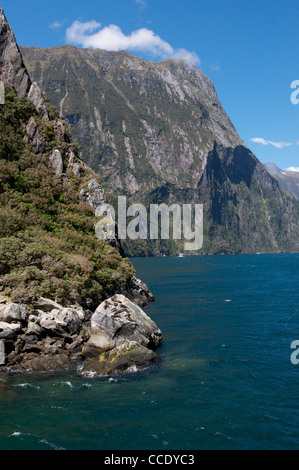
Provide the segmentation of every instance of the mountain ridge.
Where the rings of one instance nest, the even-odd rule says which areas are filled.
[[[267,170],[278,182],[285,192],[286,191],[290,195],[298,200],[299,200],[299,172],[292,171],[286,170],[282,170],[274,163],[265,163],[264,165]]]
[[[73,46],[64,46],[49,49],[21,47],[21,51],[30,73],[70,125],[74,136],[80,147],[82,160],[100,173],[103,186],[113,204],[119,195],[126,196],[130,202],[145,202],[148,207],[152,202],[204,203],[204,244],[200,254],[244,253],[288,251],[297,251],[299,247],[299,204],[288,196],[241,139],[219,100],[214,85],[198,68],[173,60],[155,63],[145,61],[126,52],[112,52],[90,49],[79,49]],[[132,243],[128,241],[124,243],[127,255],[135,256],[149,254],[175,254],[183,250],[181,243],[173,241],[139,241]]]

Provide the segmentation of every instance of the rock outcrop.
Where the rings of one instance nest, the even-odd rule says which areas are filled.
[[[133,367],[138,368],[159,361],[159,356],[152,350],[159,347],[162,343],[163,338],[160,330],[157,326],[145,313],[141,308],[134,304],[128,299],[122,295],[116,295],[101,304],[91,318],[91,324],[90,337],[83,349],[82,354],[86,359],[80,373],[84,375],[90,373],[100,375],[105,375],[128,370]]]
[[[112,347],[118,346],[127,340],[134,341],[146,347],[155,348],[160,346],[162,339],[162,335],[156,324],[147,316],[141,308],[122,295],[116,295],[113,297],[103,302],[96,310],[91,319],[91,327],[93,330],[93,338],[89,341],[94,345],[93,341],[97,342],[97,332],[100,333],[101,341]],[[106,335],[105,342],[103,335]]]
[[[48,121],[49,117],[48,114],[41,90],[37,84],[31,80],[26,68],[13,32],[5,16],[4,11],[0,8],[0,79],[6,84],[13,85],[19,97],[23,97],[27,95],[30,100],[36,107],[41,116]]]
[[[139,343],[128,341],[106,352],[101,353],[98,357],[90,359],[85,362],[80,372],[81,375],[94,376],[112,375],[116,373],[135,371],[140,368],[147,366],[160,360],[159,356],[152,351],[142,346]]]
[[[120,289],[119,289],[118,293],[125,296],[140,307],[144,307],[150,303],[155,301],[155,297],[148,288],[146,284],[139,279],[133,276],[129,284]]]
[[[116,295],[101,304],[93,314],[77,305],[66,309],[50,299],[41,298],[31,307],[15,304],[9,302],[0,304],[1,319],[0,324],[0,365],[6,369],[23,372],[43,372],[72,367],[77,369],[82,374],[107,375],[126,371],[133,367],[139,368],[160,360],[159,356],[153,351],[161,345],[163,339],[162,334],[158,327],[145,313],[141,308],[122,295]]]

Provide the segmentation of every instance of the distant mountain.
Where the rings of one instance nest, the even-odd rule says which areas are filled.
[[[275,163],[266,163],[264,165],[268,172],[274,177],[275,177],[283,189],[289,194],[299,200],[299,172],[285,171],[282,170],[275,165]]]
[[[46,49],[22,47],[21,51],[26,65],[33,79],[37,82],[71,127],[73,135],[80,145],[82,159],[101,175],[103,185],[112,202],[120,195],[128,195],[129,201],[146,203],[163,202],[204,203],[204,245],[200,253],[237,253],[295,251],[299,250],[299,204],[281,190],[280,186],[242,141],[222,106],[211,81],[197,68],[175,60],[170,60],[158,63],[147,62],[126,52],[108,52],[101,50],[80,49],[70,46]],[[180,242],[147,243],[140,241],[126,246],[127,254],[134,255],[161,253],[172,254],[182,250]]]

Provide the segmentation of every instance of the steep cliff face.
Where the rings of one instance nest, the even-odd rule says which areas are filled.
[[[0,8],[0,76],[2,81],[7,84],[14,85],[17,92],[20,97],[24,97],[29,92],[32,82],[26,69],[13,33],[9,24],[6,20],[3,10]]]
[[[37,84],[32,82],[24,64],[23,59],[16,41],[15,37],[11,28],[5,17],[3,10],[0,8],[0,78],[6,85],[13,85],[17,95],[21,98],[28,96],[29,100],[33,103],[41,116],[45,119],[49,119],[44,100],[40,89]]]
[[[294,197],[299,201],[299,173],[294,171],[284,171],[279,168],[273,163],[264,164],[266,169],[279,183],[282,188],[290,195]]]
[[[79,142],[83,159],[100,173],[105,190],[114,201],[116,195],[127,195],[130,201],[151,203],[155,202],[204,203],[204,246],[200,253],[241,253],[298,250],[299,207],[297,202],[288,197],[242,141],[220,103],[212,83],[198,68],[173,60],[157,63],[146,62],[125,52],[111,53],[100,50],[84,50],[69,46],[50,49],[21,48],[24,59],[31,74],[71,126],[73,134]],[[176,242],[156,244],[141,242],[126,244],[127,253],[134,255],[157,252],[174,253],[182,250],[182,244]]]
[[[155,63],[146,62],[125,52],[113,53],[97,50],[82,50],[69,46],[50,49],[22,48],[22,54],[32,75],[60,111],[61,115],[72,125],[73,135],[81,142],[82,158],[101,173],[104,185],[132,195],[143,195],[166,182],[174,184],[179,187],[196,187],[204,168],[207,155],[214,145],[214,140],[226,147],[230,147],[243,144],[228,117],[221,106],[211,81],[196,67],[189,67],[182,62],[170,61]]]

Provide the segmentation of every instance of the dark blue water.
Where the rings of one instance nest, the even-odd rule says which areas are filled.
[[[299,340],[299,254],[271,255],[133,259],[138,274],[149,286],[158,300],[145,310],[158,324],[164,334],[164,346],[158,351],[164,361],[161,366],[118,378],[102,379],[80,378],[75,375],[0,377],[0,449],[53,449],[159,450],[244,449],[298,449],[299,443],[299,368],[290,362],[292,340]]]

